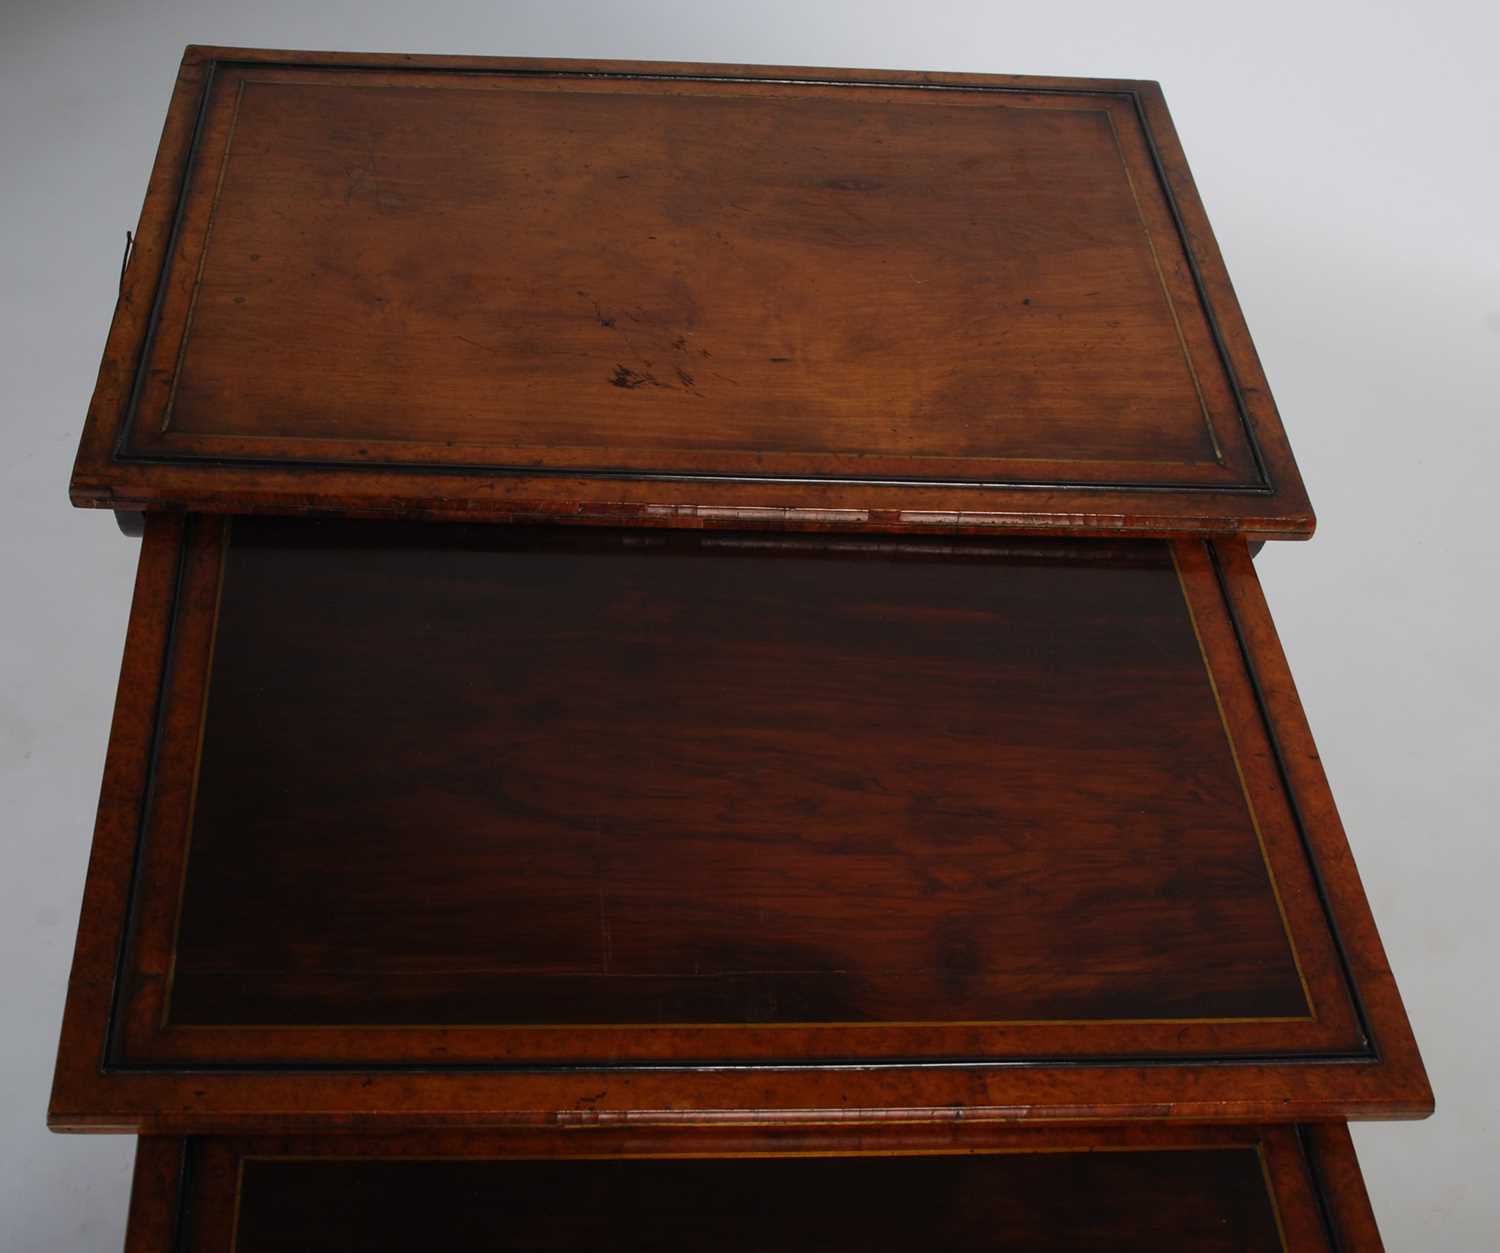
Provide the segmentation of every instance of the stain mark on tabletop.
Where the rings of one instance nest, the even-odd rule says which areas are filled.
[[[609,380],[612,385],[619,388],[631,390],[648,386],[670,388],[671,384],[661,382],[654,375],[632,369],[618,362]]]

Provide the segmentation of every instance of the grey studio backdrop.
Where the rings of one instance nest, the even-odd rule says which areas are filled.
[[[134,225],[179,55],[187,42],[335,49],[747,62],[1158,78],[1163,84],[1321,521],[1311,543],[1269,545],[1257,562],[1437,1093],[1438,1115],[1423,1124],[1360,1124],[1354,1134],[1387,1243],[1394,1250],[1481,1250],[1500,1243],[1500,1190],[1494,1183],[1500,929],[1495,920],[1500,728],[1496,507],[1500,500],[1500,18],[1493,3],[1034,3],[708,2],[358,4],[0,0],[0,372],[6,428],[0,536],[0,747],[5,845],[0,882],[0,1250],[118,1250],[124,1232],[132,1139],[49,1135],[42,1126],[137,551],[104,513],[71,510],[65,485],[106,332],[126,228]]]

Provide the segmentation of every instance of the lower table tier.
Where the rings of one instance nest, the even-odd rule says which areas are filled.
[[[1245,1127],[968,1128],[963,1135],[905,1128],[779,1133],[749,1131],[455,1133],[375,1137],[143,1138],[139,1145],[126,1253],[410,1253],[431,1249],[767,1253],[857,1253],[941,1249],[953,1253],[1087,1249],[1241,1253],[1367,1253],[1381,1246],[1347,1130],[1342,1124]]]
[[[63,1032],[52,1125],[178,1134],[601,1122],[1081,1119],[1318,1120],[1424,1115],[1432,1097],[1244,543],[948,540],[236,519],[152,516],[145,540]]]

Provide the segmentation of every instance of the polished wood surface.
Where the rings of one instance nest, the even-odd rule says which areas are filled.
[[[274,1250],[386,1251],[433,1248],[679,1250],[1152,1250],[1379,1253],[1380,1244],[1343,1126],[1322,1129],[1275,1127],[985,1129],[964,1139],[887,1129],[840,1140],[812,1132],[774,1138],[763,1133],[495,1135],[142,1140],[127,1253],[270,1253]]]
[[[372,57],[189,48],[77,465],[73,497],[82,504],[614,521],[951,531],[987,528],[1306,535],[1313,518],[1156,86],[1137,82],[688,66]]]
[[[168,1025],[822,1023],[1047,1020],[1306,1018],[1311,1012],[1167,547],[987,553],[723,544],[628,534],[238,521],[228,535],[167,1019]]]
[[[1402,1116],[1427,1112],[1431,1097],[1242,545],[1020,541],[1009,544],[156,518],[147,535],[54,1096],[53,1125],[185,1129],[574,1120],[1118,1117]]]

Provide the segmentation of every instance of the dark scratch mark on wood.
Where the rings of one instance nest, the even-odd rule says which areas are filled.
[[[637,371],[618,362],[609,380],[612,385],[619,388],[631,390],[647,386],[666,388],[670,389],[673,385],[659,380],[652,373]]]

